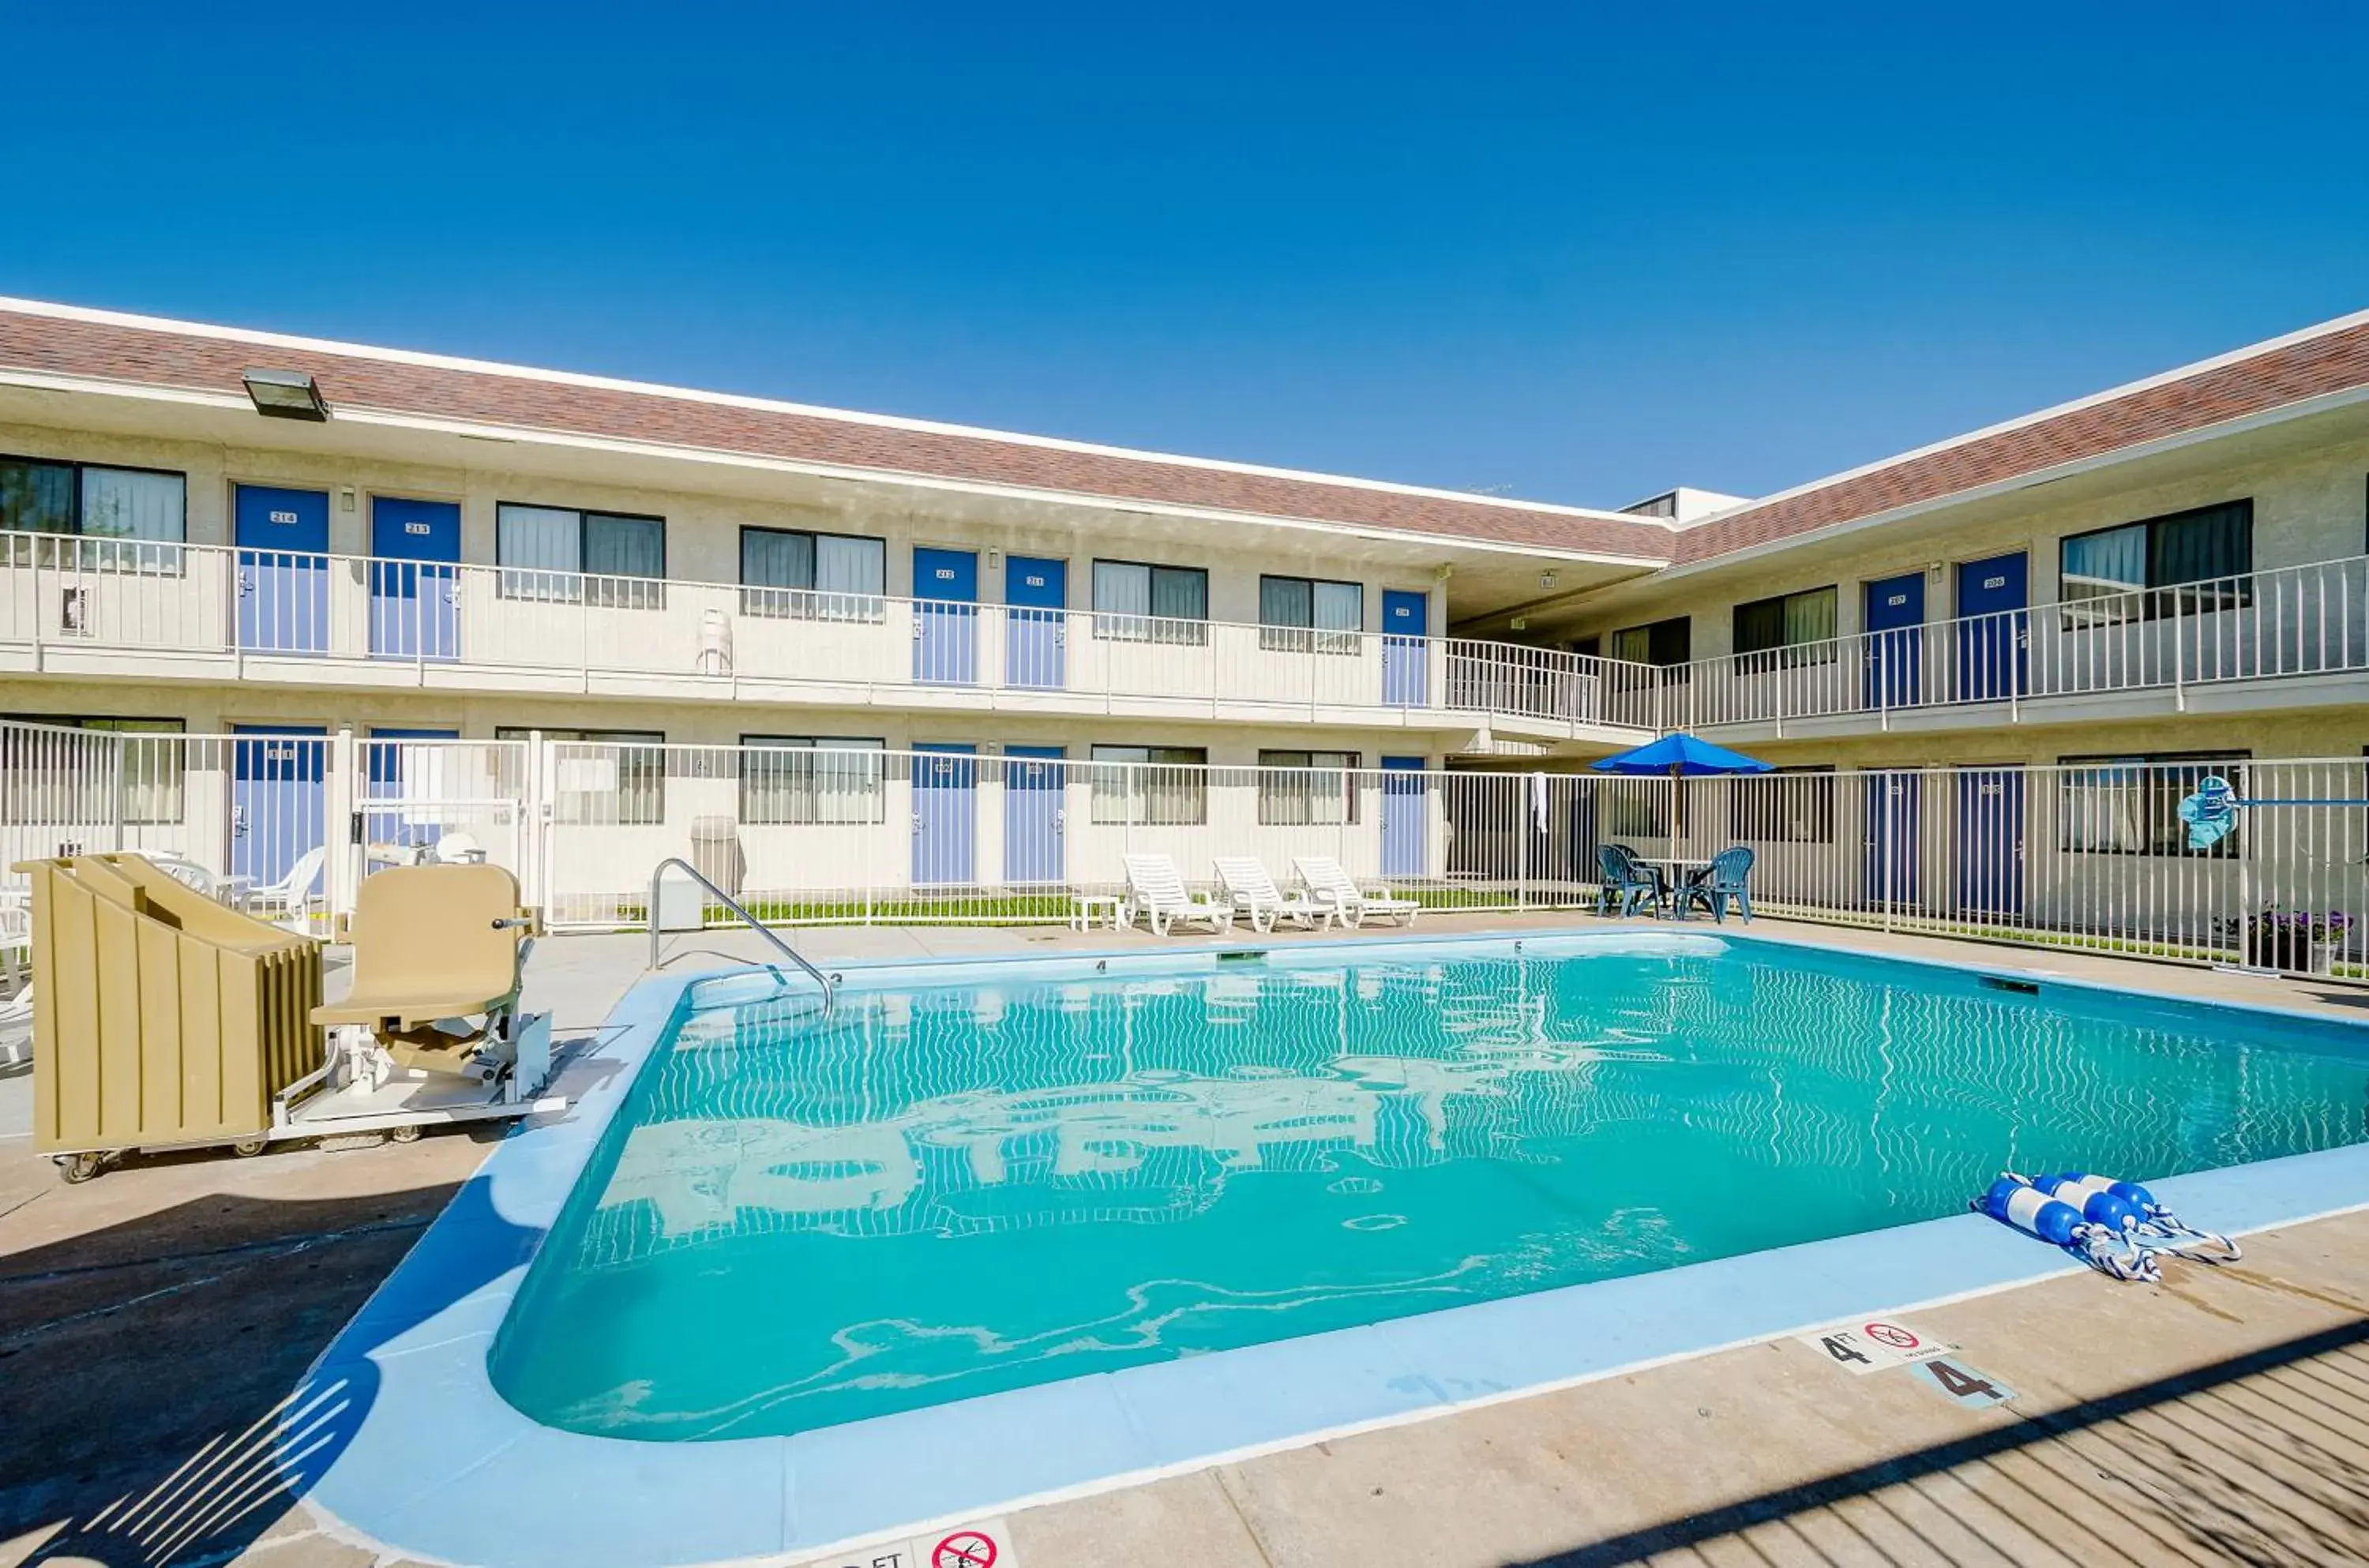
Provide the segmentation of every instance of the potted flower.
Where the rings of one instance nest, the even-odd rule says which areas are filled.
[[[2317,974],[2330,974],[2341,951],[2351,918],[2340,911],[2314,912],[2269,910],[2254,915],[2248,925],[2247,961],[2255,966],[2286,971]]]
[[[2331,975],[2343,946],[2345,933],[2350,924],[2349,917],[2341,911],[2331,911],[2308,917],[2309,972],[2316,975]]]

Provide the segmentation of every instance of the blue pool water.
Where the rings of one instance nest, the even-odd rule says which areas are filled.
[[[1386,946],[1318,948],[1180,975],[988,979],[937,989],[847,990],[828,1021],[807,997],[692,990],[540,1253],[491,1354],[496,1387],[535,1420],[578,1431],[659,1440],[784,1435],[993,1391],[1958,1213],[1999,1168],[2083,1168],[2150,1177],[2322,1149],[2369,1138],[2369,1057],[2358,1028],[2054,985],[2033,995],[1967,973],[1745,941],[1658,935],[1395,954]]]

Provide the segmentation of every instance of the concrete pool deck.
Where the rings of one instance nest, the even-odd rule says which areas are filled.
[[[2067,1436],[2033,1428],[2035,1418],[2107,1395],[2145,1402],[2090,1420],[2082,1432],[2187,1408],[2205,1392],[2146,1391],[2148,1381],[2237,1357],[2227,1388],[2303,1375],[2340,1378],[2369,1297],[2369,1226],[2348,1217],[2264,1238],[2239,1270],[2180,1270],[2163,1289],[2068,1278],[1917,1314],[1918,1326],[1964,1342],[1966,1359],[2021,1395],[2003,1411],[1966,1413],[1904,1371],[1850,1379],[1787,1340],[1261,1458],[1013,1516],[1016,1562],[1424,1562],[1621,1560],[1670,1547],[1699,1546],[1716,1561],[1719,1529],[1873,1505],[1881,1517],[1918,1514],[1940,1480]],[[235,1335],[303,1365],[484,1150],[451,1137],[401,1149],[136,1162],[85,1188],[63,1189],[18,1141],[0,1140],[0,1562],[47,1552],[116,1561],[124,1542],[106,1528],[77,1530],[118,1494],[165,1479],[210,1435],[236,1433],[295,1378],[257,1379]],[[2271,1522],[2319,1519],[2303,1544],[2343,1538],[2335,1521],[2369,1519],[2369,1497],[2352,1494],[2369,1456],[2340,1444],[2369,1433],[2342,1410],[2316,1413],[2260,1456],[2215,1433],[2212,1453],[2240,1455],[2222,1500],[2268,1497]],[[1928,955],[2215,1000],[2354,1013],[2347,992],[2323,988],[2020,949],[1931,943]],[[1149,937],[926,930],[800,933],[799,946],[818,959],[1159,948]],[[549,941],[536,957],[534,987],[565,996],[561,1033],[581,1032],[638,976],[646,938]],[[293,1562],[365,1560],[296,1509],[269,1501],[216,1539],[191,1539],[177,1561],[221,1561],[242,1551]],[[1843,1521],[1869,1561],[1977,1560],[1985,1551],[1941,1547],[1949,1523],[1924,1520],[1891,1546],[1872,1523]],[[2194,1547],[2166,1560],[2222,1561],[2251,1536],[2213,1514]],[[2047,1527],[2076,1559],[2128,1561],[2128,1541],[2088,1540],[2060,1518]],[[1425,935],[1572,926],[1569,915],[1515,921],[1442,920]],[[672,944],[717,950],[676,960],[681,970],[759,956],[745,942],[697,937]],[[1962,1454],[1943,1417],[2030,1439]],[[246,1220],[233,1238],[184,1234],[208,1211]],[[1913,940],[1816,932],[1870,951],[1914,952]],[[2264,1561],[2316,1560],[2274,1533],[2255,1552]],[[66,1460],[118,1478],[83,1485],[61,1476]],[[1813,1531],[1808,1561],[1853,1560]],[[2004,1542],[2006,1527],[1976,1507],[1977,1536]],[[2130,1512],[2129,1499],[2109,1488],[2092,1507]],[[1690,1383],[1720,1367],[1716,1402]],[[1785,1560],[1758,1538],[1734,1545]]]

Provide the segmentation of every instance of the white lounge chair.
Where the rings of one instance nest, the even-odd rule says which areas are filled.
[[[1222,934],[1230,929],[1233,908],[1189,894],[1172,858],[1165,854],[1129,854],[1123,856],[1129,890],[1119,912],[1122,925],[1140,921],[1158,935],[1166,936],[1177,921],[1207,924],[1212,932]]]
[[[1402,921],[1411,929],[1422,906],[1418,900],[1394,896],[1386,888],[1361,889],[1333,856],[1294,856],[1294,867],[1314,902],[1333,911],[1345,925],[1363,925],[1368,915]]]
[[[1217,857],[1213,864],[1238,915],[1248,919],[1253,930],[1263,934],[1271,932],[1281,920],[1292,920],[1310,929],[1335,917],[1336,910],[1311,901],[1305,894],[1283,895],[1264,864],[1256,857]]]
[[[248,888],[243,899],[246,913],[301,927],[308,926],[326,858],[326,850],[316,846],[301,855],[279,882]]]

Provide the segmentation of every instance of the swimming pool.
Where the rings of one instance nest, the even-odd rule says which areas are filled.
[[[2369,1059],[2349,1026],[2195,1005],[1708,935],[1641,934],[1423,948],[1339,944],[1165,974],[1027,967],[1001,980],[972,967],[958,986],[853,976],[828,1021],[803,996],[693,987],[546,1237],[489,1354],[494,1386],[536,1422],[581,1433],[658,1440],[786,1436],[973,1397],[1950,1215],[2002,1166],[2080,1166],[2152,1177],[2329,1148],[2368,1137]]]

